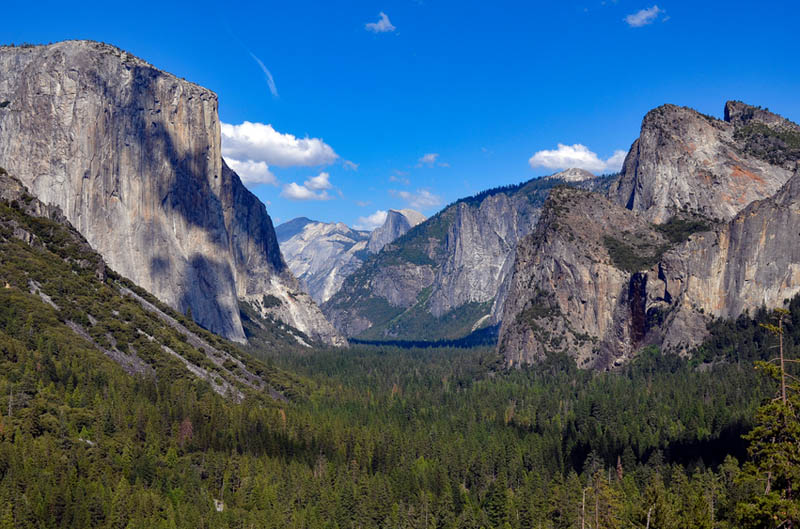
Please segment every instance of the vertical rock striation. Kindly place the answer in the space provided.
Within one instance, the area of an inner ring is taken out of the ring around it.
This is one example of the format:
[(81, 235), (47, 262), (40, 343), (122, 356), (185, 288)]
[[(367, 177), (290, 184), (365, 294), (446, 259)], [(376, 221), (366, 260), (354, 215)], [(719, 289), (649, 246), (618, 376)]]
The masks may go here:
[[(24, 183), (41, 201), (59, 206), (69, 220), (112, 267), (181, 312), (190, 310), (198, 323), (232, 340), (245, 341), (239, 314), (239, 300), (250, 300), (281, 288), (293, 289), (292, 279), (279, 252), (272, 224), (263, 205), (242, 185), (238, 177), (224, 165), (221, 155), (217, 97), (213, 92), (168, 74), (117, 48), (96, 42), (68, 41), (46, 46), (0, 49), (0, 101), (9, 101), (0, 111), (0, 164), (25, 179)], [(300, 300), (294, 312), (318, 312), (321, 329), (309, 328), (305, 321), (289, 317), (284, 321), (313, 337), (331, 342), (336, 334), (312, 303)]]
[(572, 354), (581, 366), (608, 367), (622, 363), (644, 345), (653, 344), (683, 355), (707, 338), (707, 325), (711, 318), (733, 318), (763, 306), (776, 308), (800, 291), (800, 171), (800, 127), (768, 111), (737, 102), (727, 102), (724, 122), (667, 104), (647, 114), (642, 127), (642, 136), (634, 143), (619, 179), (609, 187), (608, 201), (595, 194), (561, 188), (551, 194), (536, 231), (520, 242), (504, 308), (498, 348), (510, 365), (535, 362), (550, 351)]
[(607, 178), (597, 178), (575, 170), (567, 172), (569, 181), (557, 174), (552, 177), (532, 180), (523, 184), (490, 190), (456, 202), (383, 247), (382, 251), (366, 260), (362, 267), (345, 280), (341, 289), (323, 305), (323, 310), (336, 327), (346, 335), (373, 340), (399, 339), (406, 340), (429, 340), (461, 338), (483, 327), (496, 325), (500, 320), (506, 288), (517, 243), (534, 229), (546, 197), (552, 188), (565, 184), (595, 189), (608, 182)]
[(641, 212), (653, 222), (662, 223), (680, 211), (687, 211), (712, 219), (729, 220), (751, 202), (773, 195), (792, 176), (793, 162), (785, 164), (773, 164), (769, 158), (748, 148), (745, 135), (764, 136), (757, 134), (761, 127), (749, 131), (756, 125), (762, 125), (767, 132), (776, 123), (791, 123), (776, 115), (739, 103), (728, 102), (726, 106), (726, 121), (719, 120), (685, 107), (664, 105), (647, 113), (642, 123), (640, 136), (633, 144), (627, 156), (619, 180), (609, 189), (609, 198), (616, 203), (629, 209)]

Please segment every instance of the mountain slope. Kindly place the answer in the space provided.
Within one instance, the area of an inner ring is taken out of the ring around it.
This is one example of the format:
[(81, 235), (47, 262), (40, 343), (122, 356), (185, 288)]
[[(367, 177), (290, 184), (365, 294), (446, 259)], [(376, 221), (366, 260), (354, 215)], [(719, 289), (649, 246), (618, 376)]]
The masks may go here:
[(340, 289), (344, 279), (358, 269), (370, 253), (377, 253), (383, 246), (404, 234), (412, 227), (426, 219), (421, 213), (408, 209), (402, 210), (389, 210), (383, 224), (371, 232), (354, 230), (342, 223), (322, 223), (303, 218), (292, 219), (276, 228), (282, 252), (291, 271), (300, 281), (304, 289), (318, 303), (323, 304)]
[[(165, 73), (115, 47), (87, 41), (68, 41), (47, 46), (25, 47), (0, 47), (0, 99), (9, 103), (0, 109), (0, 164), (21, 177), (32, 193), (44, 202), (58, 205), (72, 224), (113, 267), (183, 314), (189, 309), (198, 323), (232, 340), (245, 341), (239, 310), (240, 299), (255, 305), (263, 315), (272, 314), (317, 340), (329, 343), (343, 342), (308, 296), (303, 296), (281, 257), (272, 223), (263, 205), (242, 184), (237, 175), (225, 166), (220, 153), (220, 130), (215, 93)], [(263, 296), (281, 297), (281, 306), (265, 307)]]
[(318, 303), (323, 303), (328, 299), (340, 288), (344, 278), (353, 272), (361, 265), (363, 256), (366, 252), (368, 233), (354, 230), (342, 223), (326, 223), (309, 221), (292, 235), (280, 242), (282, 252), (291, 271), (300, 281), (304, 290)]
[[(787, 167), (796, 167), (797, 154), (791, 145), (797, 126), (775, 115), (743, 104), (727, 103), (725, 123), (686, 109), (660, 107), (646, 116), (641, 137), (629, 152), (625, 171), (609, 190), (610, 202), (594, 194), (565, 189), (551, 195), (537, 231), (520, 243), (505, 307), (498, 348), (510, 366), (537, 361), (554, 351), (574, 355), (580, 365), (602, 367), (621, 364), (644, 345), (656, 344), (672, 352), (687, 353), (708, 336), (707, 326), (716, 318), (734, 318), (762, 307), (779, 307), (800, 290), (800, 255), (794, 242), (800, 229), (800, 175), (792, 176)], [(633, 184), (629, 201), (618, 191)], [(741, 177), (743, 170), (754, 184), (746, 187)], [(653, 141), (653, 122), (658, 123), (658, 141)], [(728, 220), (714, 223), (707, 215)], [(698, 148), (677, 152), (692, 143)], [(773, 193), (772, 189), (781, 181), (786, 182)]]
[[(323, 305), (323, 310), (335, 326), (345, 335), (374, 340), (429, 340), (458, 338), (499, 321), (499, 313), (493, 310), (493, 305), (502, 306), (503, 284), (510, 270), (517, 242), (534, 228), (546, 196), (553, 187), (563, 183), (563, 179), (536, 179), (521, 185), (494, 189), (455, 203), (418, 225), (365, 261), (361, 268), (345, 280), (341, 290)], [(608, 182), (608, 178), (598, 178), (574, 184), (592, 188)]]
[[(274, 389), (279, 388), (293, 392), (290, 379), (277, 370), (267, 368), (219, 337), (201, 328), (189, 319), (173, 311), (131, 282), (108, 268), (102, 258), (70, 224), (57, 207), (43, 204), (27, 192), (23, 185), (0, 169), (0, 275), (5, 330), (18, 329), (21, 324), (37, 326), (30, 336), (53, 333), (78, 347), (100, 352), (134, 375), (163, 377), (168, 380), (187, 379), (202, 379), (217, 393), (239, 401), (247, 395), (270, 393), (283, 399)], [(286, 348), (295, 347), (295, 336), (274, 324), (274, 346)]]
[[(782, 135), (800, 149), (800, 127), (776, 115), (738, 102), (727, 102), (725, 108), (725, 120), (719, 120), (685, 107), (664, 105), (647, 113), (642, 123), (640, 136), (633, 144), (627, 156), (619, 180), (610, 188), (609, 196), (615, 203), (633, 210), (642, 212), (653, 222), (662, 223), (680, 211), (688, 211), (712, 219), (729, 220), (751, 202), (773, 195), (789, 179), (800, 156), (797, 150), (786, 159), (771, 161), (767, 150), (789, 153), (778, 136)], [(777, 141), (769, 144), (770, 137)]]
[(595, 193), (563, 187), (551, 192), (535, 232), (523, 239), (518, 246), (508, 294), (504, 306), (498, 348), (510, 366), (539, 361), (552, 352), (563, 352), (573, 357), (580, 367), (604, 367), (627, 356), (642, 343), (645, 331), (641, 314), (635, 310), (641, 302), (641, 282), (639, 270), (650, 268), (672, 244), (669, 238), (643, 216), (612, 203)]

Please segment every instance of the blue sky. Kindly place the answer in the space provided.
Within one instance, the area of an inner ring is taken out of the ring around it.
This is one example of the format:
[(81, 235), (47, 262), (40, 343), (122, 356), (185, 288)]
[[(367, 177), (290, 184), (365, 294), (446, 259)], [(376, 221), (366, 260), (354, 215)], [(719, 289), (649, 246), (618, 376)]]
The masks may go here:
[(177, 3), (158, 2), (112, 3), (15, 2), (5, 6), (0, 41), (43, 43), (71, 38), (87, 38), (115, 44), (168, 71), (214, 90), (219, 96), (227, 158), (252, 182), (248, 185), (266, 204), (276, 224), (298, 216), (365, 226), (388, 208), (414, 207), (429, 215), (456, 199), (492, 187), (514, 183), (556, 171), (556, 166), (577, 159), (596, 172), (614, 168), (637, 135), (642, 117), (650, 109), (666, 102), (689, 106), (719, 117), (726, 99), (742, 99), (800, 122), (800, 40), (797, 36), (800, 10), (795, 2), (696, 2), (612, 0), (549, 2), (449, 2), (434, 0), (343, 1), (339, 2)]

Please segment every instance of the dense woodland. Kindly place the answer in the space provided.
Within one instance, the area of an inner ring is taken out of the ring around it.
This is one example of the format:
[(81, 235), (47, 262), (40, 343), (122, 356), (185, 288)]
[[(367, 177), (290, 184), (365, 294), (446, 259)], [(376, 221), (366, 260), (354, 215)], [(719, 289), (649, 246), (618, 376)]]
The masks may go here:
[[(566, 358), (556, 358), (528, 370), (501, 372), (490, 350), (471, 349), (408, 350), (372, 347), (277, 357), (272, 361), (307, 375), (306, 393), (282, 404), (253, 399), (237, 405), (214, 393), (206, 383), (189, 377), (176, 380), (132, 377), (84, 342), (63, 332), (44, 307), (32, 307), (25, 322), (13, 308), (18, 301), (7, 290), (0, 305), (0, 387), (3, 416), (0, 428), (0, 527), (500, 527), (645, 527), (649, 516), (651, 527), (779, 527), (763, 515), (766, 472), (749, 454), (741, 435), (753, 429), (759, 405), (775, 396), (777, 384), (753, 370), (753, 360), (772, 354), (770, 333), (748, 319), (722, 326), (701, 353), (711, 362), (685, 361), (649, 350), (619, 374), (578, 371)], [(796, 302), (788, 328), (787, 351), (800, 336)], [(773, 473), (773, 491), (781, 491), (781, 477)], [(796, 437), (788, 442), (795, 459), (798, 465)], [(224, 501), (224, 512), (215, 512), (213, 499)]]
[[(580, 370), (566, 357), (552, 357), (531, 368), (506, 371), (491, 347), (418, 349), (370, 345), (331, 350), (280, 347), (280, 333), (264, 326), (247, 352), (216, 341), (270, 382), (273, 396), (243, 387), (244, 401), (216, 393), (208, 381), (195, 377), (137, 329), (204, 365), (203, 354), (119, 292), (116, 274), (98, 277), (92, 255), (54, 222), (27, 218), (11, 205), (0, 205), (0, 514), (0, 529), (66, 527), (140, 528), (177, 527), (372, 528), (669, 528), (798, 527), (800, 505), (792, 492), (800, 478), (800, 430), (795, 412), (800, 405), (790, 377), (786, 400), (780, 399), (780, 373), (773, 363), (758, 362), (777, 356), (781, 329), (786, 357), (793, 360), (800, 345), (800, 299), (790, 301), (779, 325), (768, 311), (712, 325), (713, 337), (688, 360), (647, 349), (616, 373)], [(131, 375), (99, 350), (100, 345), (135, 352), (154, 369)], [(233, 369), (213, 371), (215, 379), (238, 383)], [(35, 235), (31, 245), (18, 238), (20, 225)], [(88, 330), (82, 335), (71, 330), (77, 321)], [(788, 374), (798, 373), (794, 363), (787, 363)]]

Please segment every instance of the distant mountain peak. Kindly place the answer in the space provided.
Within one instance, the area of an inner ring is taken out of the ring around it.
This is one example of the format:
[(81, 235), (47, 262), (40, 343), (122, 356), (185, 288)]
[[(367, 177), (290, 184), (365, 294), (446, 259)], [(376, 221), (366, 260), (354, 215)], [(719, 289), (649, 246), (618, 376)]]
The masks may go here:
[(378, 253), (385, 245), (390, 243), (410, 230), (410, 229), (426, 220), (425, 216), (415, 210), (407, 209), (398, 210), (390, 209), (385, 220), (383, 225), (375, 229), (371, 234), (366, 248), (372, 253)]
[(578, 168), (570, 168), (542, 178), (545, 180), (562, 180), (566, 182), (582, 182), (596, 178), (594, 174), (584, 169)]

